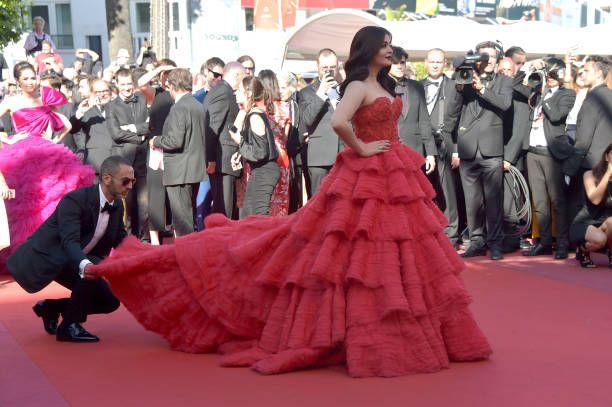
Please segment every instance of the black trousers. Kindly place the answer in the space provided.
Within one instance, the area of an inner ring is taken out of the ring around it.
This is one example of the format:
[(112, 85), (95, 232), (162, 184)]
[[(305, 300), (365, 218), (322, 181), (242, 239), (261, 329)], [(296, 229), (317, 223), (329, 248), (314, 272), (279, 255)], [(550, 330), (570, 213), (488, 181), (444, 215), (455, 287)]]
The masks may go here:
[(567, 246), (569, 228), (568, 203), (566, 197), (566, 186), (561, 162), (552, 157), (547, 151), (534, 153), (531, 148), (527, 155), (527, 162), (528, 178), (533, 202), (540, 233), (540, 243), (547, 245), (552, 245), (552, 230), (551, 207), (555, 210), (555, 222), (557, 238), (557, 244)]
[(235, 192), (235, 184), (237, 177), (231, 175), (220, 173), (217, 173), (210, 175), (211, 189), (213, 200), (213, 213), (224, 213), (228, 218), (233, 219), (237, 218), (234, 215), (236, 201)]
[(502, 250), (507, 253), (509, 253), (519, 249), (520, 247), (519, 220), (517, 214), (519, 208), (512, 192), (514, 185), (514, 179), (509, 172), (504, 172), (503, 177), (504, 182), (503, 203), (503, 208), (504, 212), (503, 219), (503, 246)]
[(465, 198), (468, 228), (471, 245), (481, 246), (487, 243), (490, 248), (502, 249), (503, 235), (502, 231), (503, 215), (503, 166), (502, 157), (484, 157), (478, 150), (473, 160), (461, 159), (460, 164), (460, 170)]
[(245, 217), (251, 215), (270, 215), (271, 198), (275, 187), (278, 181), (280, 175), (280, 171), (276, 160), (270, 161), (260, 166), (253, 166), (251, 172), (246, 189), (241, 217)]
[(451, 165), (451, 156), (444, 151), (439, 150), (440, 155), (436, 166), (436, 170), (430, 178), (436, 190), (436, 197), (435, 202), (442, 211), (448, 220), (448, 224), (445, 229), (445, 233), (453, 243), (459, 241), (459, 220), (458, 201), (455, 177)]
[(309, 166), (308, 169), (310, 181), (310, 185), (309, 198), (315, 195), (318, 191), (323, 180), (328, 174), (333, 166)]
[[(90, 280), (81, 279), (78, 274), (78, 268), (66, 267), (55, 280), (57, 282), (63, 286), (71, 290), (71, 298), (51, 299), (46, 300), (46, 305), (50, 311), (61, 313), (63, 317), (63, 323), (82, 323), (86, 321), (88, 315), (95, 314), (105, 314), (113, 312), (119, 307), (120, 303), (118, 299), (113, 295), (106, 281), (102, 279)], [(97, 257), (92, 256), (88, 258), (95, 264), (99, 263), (101, 259)]]
[(167, 185), (166, 190), (170, 207), (172, 214), (172, 223), (177, 237), (189, 234), (195, 232), (195, 218), (196, 200), (199, 183), (191, 184)]
[(148, 148), (146, 149), (139, 145), (134, 162), (134, 170), (136, 183), (126, 198), (126, 210), (127, 218), (126, 227), (129, 233), (137, 236), (141, 239), (148, 239), (149, 210), (147, 180), (147, 154)]

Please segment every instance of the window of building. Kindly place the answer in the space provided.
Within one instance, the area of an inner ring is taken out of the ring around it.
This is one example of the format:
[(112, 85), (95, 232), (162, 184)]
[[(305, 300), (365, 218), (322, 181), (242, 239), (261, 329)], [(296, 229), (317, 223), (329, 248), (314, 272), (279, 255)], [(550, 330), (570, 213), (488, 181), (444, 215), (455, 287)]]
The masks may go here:
[(244, 9), (245, 15), (245, 30), (248, 31), (253, 31), (254, 23), (254, 9), (252, 8), (246, 8)]
[(97, 53), (100, 57), (101, 60), (102, 58), (102, 41), (101, 36), (97, 35), (92, 35), (94, 36), (87, 36), (87, 48)]
[(179, 6), (178, 2), (174, 2), (173, 4), (172, 2), (172, 31), (180, 31), (179, 16)]
[(150, 4), (148, 3), (139, 2), (135, 4), (136, 18), (136, 31), (142, 33), (146, 33), (150, 32)]
[(74, 48), (72, 32), (71, 11), (70, 4), (65, 3), (55, 4), (56, 24), (55, 30), (56, 34), (52, 36), (58, 49), (70, 49)]

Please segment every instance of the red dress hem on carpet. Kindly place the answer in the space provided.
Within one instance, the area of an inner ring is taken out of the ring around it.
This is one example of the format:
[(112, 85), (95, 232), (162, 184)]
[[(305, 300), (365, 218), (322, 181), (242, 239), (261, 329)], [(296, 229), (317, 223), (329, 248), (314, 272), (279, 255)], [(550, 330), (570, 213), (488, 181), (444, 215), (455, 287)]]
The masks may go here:
[(458, 274), (465, 267), (442, 230), (447, 220), (433, 203), (434, 190), (421, 170), (423, 158), (416, 152), (400, 144), (397, 137), (397, 119), (401, 111), (401, 99), (378, 98), (374, 104), (359, 109), (353, 120), (357, 136), (365, 142), (389, 138), (393, 144), (388, 152), (365, 158), (348, 149), (339, 154), (336, 163), (317, 194), (297, 213), (284, 217), (253, 216), (236, 223), (218, 214), (206, 218), (206, 231), (176, 239), (175, 245), (156, 247), (144, 245), (130, 237), (112, 256), (97, 267), (109, 281), (114, 292), (144, 326), (167, 339), (173, 349), (189, 352), (221, 352), (223, 366), (249, 366), (263, 374), (283, 373), (299, 369), (344, 363), (352, 377), (391, 376), (438, 371), (449, 366), (449, 361), (469, 361), (487, 359), (492, 349), (467, 308), (471, 300)]

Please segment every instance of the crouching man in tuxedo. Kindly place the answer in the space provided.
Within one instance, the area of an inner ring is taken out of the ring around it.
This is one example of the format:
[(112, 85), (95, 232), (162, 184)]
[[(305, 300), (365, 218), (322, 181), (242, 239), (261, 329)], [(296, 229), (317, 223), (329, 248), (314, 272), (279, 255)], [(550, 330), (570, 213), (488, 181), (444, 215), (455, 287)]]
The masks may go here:
[[(111, 313), (119, 307), (119, 302), (103, 279), (95, 278), (88, 270), (91, 263), (96, 264), (124, 239), (126, 234), (123, 222), (123, 207), (120, 200), (134, 187), (134, 170), (125, 159), (118, 156), (112, 156), (103, 161), (100, 170), (100, 183), (73, 191), (64, 196), (53, 213), (9, 258), (7, 263), (9, 270), (19, 285), (30, 293), (38, 292), (54, 280), (72, 291), (70, 298), (40, 300), (33, 308), (36, 315), (42, 318), (44, 327), (47, 333), (56, 335), (57, 341), (80, 342), (98, 342), (99, 338), (85, 330), (81, 325), (89, 314)], [(63, 321), (58, 325), (60, 314)]]

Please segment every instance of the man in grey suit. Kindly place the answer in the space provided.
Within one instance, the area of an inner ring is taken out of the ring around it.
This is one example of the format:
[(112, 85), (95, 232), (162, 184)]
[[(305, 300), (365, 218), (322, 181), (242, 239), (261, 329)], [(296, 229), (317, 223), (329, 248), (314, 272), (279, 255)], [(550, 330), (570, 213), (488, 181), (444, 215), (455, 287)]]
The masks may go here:
[(503, 211), (503, 121), (504, 113), (511, 107), (513, 94), (511, 78), (496, 73), (500, 52), (498, 44), (491, 42), (485, 42), (477, 45), (476, 52), (489, 55), (488, 61), (478, 63), (474, 72), (472, 84), (458, 87), (462, 108), (457, 139), (457, 146), (460, 163), (460, 172), (466, 200), (467, 219), (470, 236), (470, 245), (462, 257), (484, 256), (489, 246), (491, 260), (499, 260), (503, 259), (502, 248), (503, 235), (502, 231)]
[(405, 77), (408, 54), (400, 47), (393, 46), (392, 63), (389, 74), (396, 82), (396, 92), (402, 99), (402, 113), (399, 120), (399, 138), (402, 143), (410, 147), (426, 158), (426, 165), (425, 169), (427, 174), (432, 173), (435, 169), (435, 160), (434, 156), (438, 154), (432, 134), (431, 127), (423, 87), (419, 82), (409, 79)]
[(182, 236), (194, 232), (195, 201), (199, 183), (206, 177), (205, 166), (204, 125), (204, 118), (202, 114), (202, 106), (191, 93), (192, 89), (192, 75), (187, 69), (178, 68), (170, 71), (167, 82), (171, 96), (175, 102), (164, 124), (161, 136), (153, 137), (150, 141), (150, 146), (164, 150), (164, 164), (163, 181), (165, 185), (172, 214), (172, 221), (176, 236)]
[(338, 59), (334, 51), (330, 49), (324, 49), (319, 52), (317, 60), (317, 65), (319, 77), (314, 83), (301, 90), (298, 97), (300, 114), (300, 124), (308, 136), (307, 162), (310, 184), (309, 196), (316, 194), (324, 178), (330, 171), (342, 146), (341, 141), (331, 127), (331, 118), (340, 97), (337, 90), (340, 79), (338, 72)]
[(234, 217), (235, 200), (234, 189), (236, 178), (240, 176), (241, 170), (232, 168), (231, 158), (238, 150), (238, 145), (231, 139), (230, 132), (240, 108), (236, 102), (235, 93), (245, 75), (245, 70), (240, 62), (229, 62), (224, 69), (223, 79), (214, 86), (207, 94), (203, 104), (204, 114), (207, 172), (211, 179), (211, 190), (213, 198), (213, 213), (223, 213), (229, 218)]

